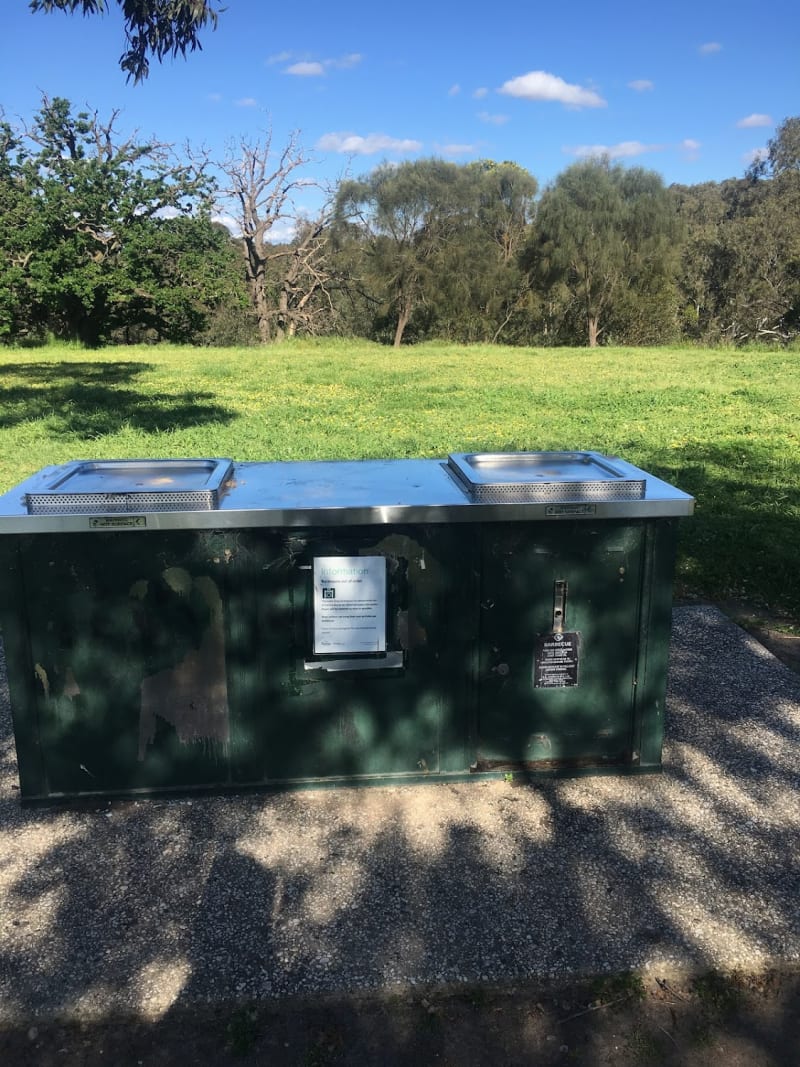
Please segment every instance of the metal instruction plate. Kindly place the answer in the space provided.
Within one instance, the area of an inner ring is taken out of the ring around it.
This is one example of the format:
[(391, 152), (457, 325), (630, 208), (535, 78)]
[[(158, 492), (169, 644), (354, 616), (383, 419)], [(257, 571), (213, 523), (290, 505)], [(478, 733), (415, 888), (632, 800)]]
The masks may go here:
[(534, 653), (533, 684), (535, 688), (561, 688), (574, 687), (579, 684), (580, 632), (544, 633), (537, 639)]

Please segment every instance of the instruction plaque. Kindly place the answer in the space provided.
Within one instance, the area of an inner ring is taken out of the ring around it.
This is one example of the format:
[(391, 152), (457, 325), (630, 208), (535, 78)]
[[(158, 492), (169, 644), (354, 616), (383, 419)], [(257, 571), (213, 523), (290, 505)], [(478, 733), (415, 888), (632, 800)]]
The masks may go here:
[(315, 655), (366, 653), (381, 653), (386, 651), (387, 579), (386, 560), (384, 556), (315, 557), (313, 565), (313, 651)]
[(580, 634), (576, 632), (557, 632), (542, 635), (536, 642), (534, 658), (533, 681), (534, 688), (566, 688), (578, 685), (579, 656), (580, 652)]

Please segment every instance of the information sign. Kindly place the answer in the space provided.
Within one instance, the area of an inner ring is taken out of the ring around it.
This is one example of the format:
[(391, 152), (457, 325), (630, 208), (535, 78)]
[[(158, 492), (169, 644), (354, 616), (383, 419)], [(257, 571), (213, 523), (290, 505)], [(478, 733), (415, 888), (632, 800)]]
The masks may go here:
[(313, 569), (314, 600), (313, 651), (315, 655), (386, 652), (386, 624), (387, 580), (386, 561), (384, 556), (339, 557), (315, 557)]

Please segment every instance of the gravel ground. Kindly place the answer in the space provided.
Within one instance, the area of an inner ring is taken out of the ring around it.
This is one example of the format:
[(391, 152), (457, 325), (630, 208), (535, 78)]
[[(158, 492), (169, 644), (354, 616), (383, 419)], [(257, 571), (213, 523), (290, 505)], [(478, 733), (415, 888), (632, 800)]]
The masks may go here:
[(19, 805), (7, 691), (0, 671), (0, 1026), (53, 1017), (98, 1020), (117, 1012), (157, 1020), (169, 1011), (222, 1001), (397, 991), (537, 980), (557, 981), (631, 969), (659, 977), (707, 968), (751, 971), (800, 965), (800, 852), (797, 845), (800, 826), (800, 678), (713, 607), (695, 606), (675, 609), (664, 774), (644, 777), (609, 776), (539, 781), (533, 785), (490, 781), (115, 803), (95, 810), (23, 809)]

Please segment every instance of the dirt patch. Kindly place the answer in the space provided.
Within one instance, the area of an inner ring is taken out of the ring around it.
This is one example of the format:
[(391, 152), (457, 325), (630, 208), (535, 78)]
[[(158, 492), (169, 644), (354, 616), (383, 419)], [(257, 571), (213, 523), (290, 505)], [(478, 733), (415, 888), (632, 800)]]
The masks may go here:
[(533, 985), (442, 993), (423, 991), (391, 997), (370, 997), (272, 1004), (233, 1004), (171, 1012), (155, 1023), (129, 1017), (96, 1024), (38, 1024), (0, 1033), (0, 1062), (75, 1067), (109, 1062), (121, 1067), (155, 1064), (263, 1064), (308, 1067), (378, 1063), (386, 1066), (433, 1062), (463, 1067), (491, 1064), (581, 1065), (627, 1067), (651, 1064), (686, 1067), (788, 1067), (800, 1063), (800, 974), (772, 973), (755, 976), (711, 972), (680, 980), (650, 979), (624, 974), (566, 986)]

